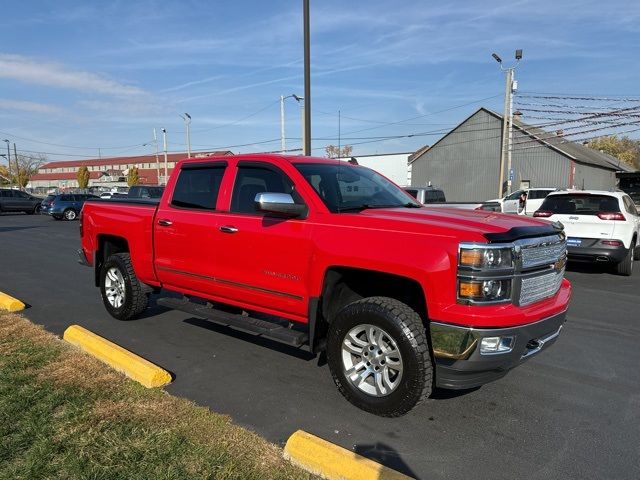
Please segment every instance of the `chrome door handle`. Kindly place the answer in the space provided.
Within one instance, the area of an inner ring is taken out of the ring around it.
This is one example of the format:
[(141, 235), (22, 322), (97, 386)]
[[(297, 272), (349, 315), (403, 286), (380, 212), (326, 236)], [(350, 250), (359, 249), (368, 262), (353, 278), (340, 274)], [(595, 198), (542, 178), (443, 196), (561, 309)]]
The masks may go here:
[(163, 226), (171, 226), (173, 222), (169, 220), (165, 219), (160, 219), (157, 221), (158, 225)]
[(232, 234), (238, 232), (238, 228), (237, 228), (233, 226), (221, 226), (219, 229), (220, 231), (224, 233), (228, 233)]

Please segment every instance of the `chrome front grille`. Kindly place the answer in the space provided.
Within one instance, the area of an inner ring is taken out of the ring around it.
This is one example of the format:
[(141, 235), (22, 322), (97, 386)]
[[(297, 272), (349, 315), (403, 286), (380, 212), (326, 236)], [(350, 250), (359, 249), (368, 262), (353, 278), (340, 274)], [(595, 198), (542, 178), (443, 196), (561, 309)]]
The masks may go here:
[(521, 283), (519, 299), (519, 305), (527, 305), (552, 296), (558, 292), (564, 275), (564, 268), (558, 271), (554, 270), (546, 274), (522, 278)]
[(523, 270), (537, 266), (554, 264), (565, 256), (566, 252), (566, 242), (565, 238), (560, 240), (557, 240), (553, 243), (542, 243), (523, 246), (520, 253)]

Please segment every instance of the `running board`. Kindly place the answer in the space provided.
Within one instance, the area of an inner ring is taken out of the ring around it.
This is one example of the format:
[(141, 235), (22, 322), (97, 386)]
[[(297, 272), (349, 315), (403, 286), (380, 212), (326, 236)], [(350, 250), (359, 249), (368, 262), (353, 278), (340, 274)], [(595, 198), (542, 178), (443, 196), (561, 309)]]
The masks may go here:
[(233, 314), (191, 301), (186, 298), (161, 298), (157, 300), (157, 304), (172, 309), (179, 310), (197, 317), (204, 318), (222, 326), (226, 326), (235, 330), (250, 334), (259, 336), (296, 347), (300, 347), (308, 342), (308, 333), (292, 329), (277, 323), (238, 314)]

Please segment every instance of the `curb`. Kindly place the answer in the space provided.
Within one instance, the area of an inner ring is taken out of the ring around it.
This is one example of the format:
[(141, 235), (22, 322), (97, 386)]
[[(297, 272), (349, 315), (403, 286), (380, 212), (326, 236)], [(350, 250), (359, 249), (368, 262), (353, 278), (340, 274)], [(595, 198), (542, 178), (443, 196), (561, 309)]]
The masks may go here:
[(72, 325), (66, 329), (63, 335), (64, 340), (76, 346), (132, 379), (149, 388), (159, 387), (169, 384), (172, 378), (169, 372), (141, 357), (109, 341), (78, 325)]
[(4, 293), (0, 291), (0, 309), (11, 312), (16, 312), (25, 309), (25, 304), (19, 300)]
[(284, 458), (311, 473), (330, 480), (407, 480), (411, 478), (403, 474), (341, 447), (299, 429), (289, 437), (284, 449)]

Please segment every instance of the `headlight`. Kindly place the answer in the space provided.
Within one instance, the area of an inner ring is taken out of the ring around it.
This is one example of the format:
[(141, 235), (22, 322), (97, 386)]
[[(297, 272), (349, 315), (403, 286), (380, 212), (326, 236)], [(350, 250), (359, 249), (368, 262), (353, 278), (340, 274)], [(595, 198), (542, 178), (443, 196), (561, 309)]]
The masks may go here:
[(511, 248), (492, 248), (478, 247), (476, 248), (461, 248), (459, 256), (459, 265), (465, 267), (470, 267), (478, 269), (490, 269), (513, 268), (513, 256)]
[(509, 299), (511, 295), (511, 280), (493, 280), (489, 279), (485, 280), (465, 280), (461, 279), (459, 282), (458, 295), (460, 299), (478, 301), (500, 301)]

